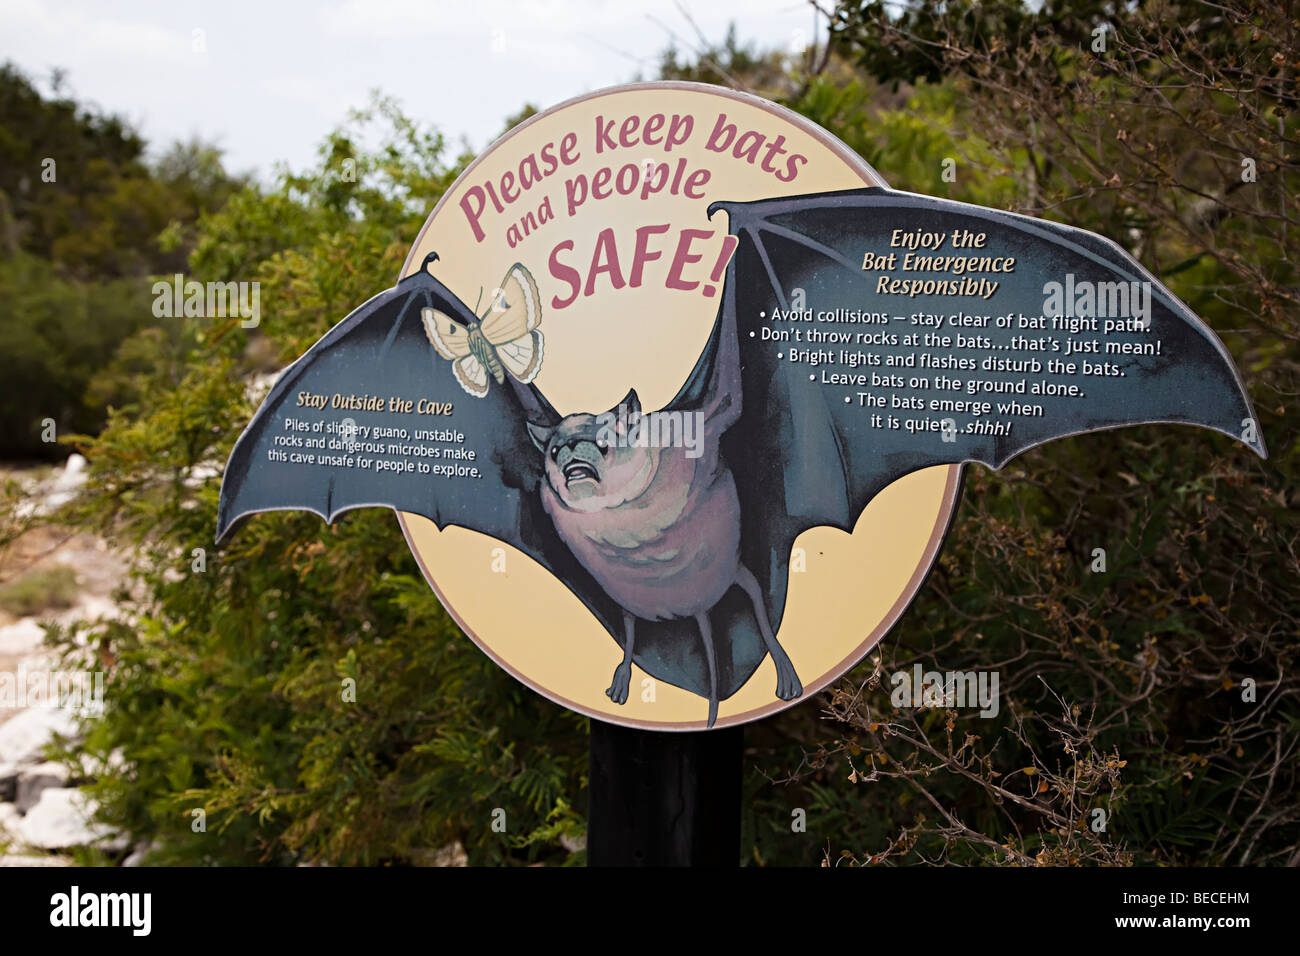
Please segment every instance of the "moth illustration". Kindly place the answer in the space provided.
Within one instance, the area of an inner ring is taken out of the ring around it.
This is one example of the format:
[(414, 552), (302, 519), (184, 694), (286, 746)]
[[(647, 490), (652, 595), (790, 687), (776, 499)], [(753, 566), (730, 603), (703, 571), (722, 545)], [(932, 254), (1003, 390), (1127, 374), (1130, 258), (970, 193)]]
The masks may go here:
[(541, 303), (536, 284), (531, 274), (522, 264), (516, 263), (508, 271), (499, 288), (494, 291), (487, 309), (478, 320), (465, 325), (433, 307), (422, 310), (422, 321), (428, 338), (440, 355), (452, 361), (453, 372), (462, 389), (477, 397), (485, 395), (489, 387), (488, 375), (501, 386), (506, 370), (525, 385), (533, 380), (541, 369), (544, 352), (544, 337), (538, 327), (541, 321)]
[[(358, 308), (286, 370), (236, 444), (224, 473), (217, 528), (219, 542), (249, 513), (286, 508), (310, 509), (330, 521), (351, 508), (381, 505), (478, 531), (522, 550), (563, 582), (601, 623), (623, 652), (607, 694), (624, 703), (632, 666), (708, 700), (699, 726), (713, 726), (720, 704), (748, 682), (767, 656), (777, 665), (773, 699), (795, 699), (805, 691), (796, 670), (801, 634), (778, 635), (785, 608), (791, 550), (799, 533), (819, 525), (850, 531), (870, 499), (899, 477), (928, 466), (979, 462), (995, 469), (1042, 442), (1095, 430), (1151, 422), (1189, 423), (1219, 431), (1266, 455), (1249, 398), (1225, 348), (1208, 327), (1120, 247), (1094, 234), (1047, 221), (879, 188), (711, 206), (726, 213), (736, 243), (711, 335), (692, 372), (668, 406), (643, 415), (634, 390), (611, 412), (560, 416), (536, 387), (513, 373), (454, 410), (455, 426), (478, 452), (479, 478), (287, 464), (268, 457), (300, 390), (447, 395), (453, 388), (444, 362), (428, 348), (417, 315), (432, 308), (447, 339), (467, 342), (478, 317), (424, 268)], [(670, 433), (697, 422), (692, 442), (648, 442), (644, 428)], [(912, 248), (910, 273), (864, 257)]]

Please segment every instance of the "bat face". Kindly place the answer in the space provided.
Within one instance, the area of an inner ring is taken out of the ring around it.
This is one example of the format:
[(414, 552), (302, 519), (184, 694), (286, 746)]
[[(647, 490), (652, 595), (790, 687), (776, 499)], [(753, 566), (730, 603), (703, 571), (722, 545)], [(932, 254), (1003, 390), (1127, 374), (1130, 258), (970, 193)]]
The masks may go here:
[(638, 430), (645, 426), (634, 391), (616, 409), (597, 415), (582, 413), (567, 416), (550, 428), (529, 423), (528, 428), (534, 444), (543, 453), (546, 482), (557, 498), (570, 510), (589, 513), (617, 507), (640, 496), (651, 483), (657, 471), (659, 450), (638, 443)]

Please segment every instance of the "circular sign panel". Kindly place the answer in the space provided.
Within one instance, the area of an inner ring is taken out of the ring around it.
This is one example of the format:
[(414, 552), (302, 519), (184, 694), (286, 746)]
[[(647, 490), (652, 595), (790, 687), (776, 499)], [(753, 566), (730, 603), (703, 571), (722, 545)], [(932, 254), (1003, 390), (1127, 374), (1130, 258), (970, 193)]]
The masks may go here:
[[(466, 634), (513, 676), (551, 700), (596, 719), (648, 730), (690, 730), (746, 723), (799, 703), (856, 664), (900, 617), (934, 562), (959, 496), (960, 464), (917, 470), (890, 484), (838, 527), (809, 502), (846, 499), (835, 449), (800, 441), (812, 399), (851, 402), (851, 382), (822, 382), (820, 351), (854, 351), (878, 328), (865, 313), (822, 312), (801, 287), (744, 300), (764, 318), (739, 336), (726, 307), (740, 308), (730, 264), (745, 240), (729, 230), (731, 204), (885, 184), (875, 171), (830, 134), (792, 112), (750, 96), (696, 84), (656, 83), (618, 87), (578, 98), (529, 119), (484, 151), (437, 204), (411, 251), (402, 276), (427, 269), (480, 319), (464, 323), (426, 308), (425, 332), (462, 389), (456, 402), (472, 403), (492, 389), (528, 388), (530, 445), (516, 454), (536, 456), (537, 487), (482, 489), (532, 504), (519, 512), (549, 544), (534, 553), (555, 556), (544, 562), (495, 537), (399, 511), (403, 531), (429, 583)], [(807, 371), (808, 387), (779, 393), (753, 375), (750, 348)], [(779, 217), (772, 218), (769, 243), (782, 242)], [(754, 263), (766, 262), (763, 245), (753, 244)]]

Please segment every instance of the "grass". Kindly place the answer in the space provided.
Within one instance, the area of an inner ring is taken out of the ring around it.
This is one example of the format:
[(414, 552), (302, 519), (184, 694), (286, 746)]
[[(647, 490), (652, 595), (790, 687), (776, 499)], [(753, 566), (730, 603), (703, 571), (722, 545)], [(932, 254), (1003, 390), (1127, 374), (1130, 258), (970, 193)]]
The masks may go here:
[(31, 616), (45, 610), (66, 608), (73, 606), (78, 590), (75, 570), (66, 566), (55, 566), (47, 569), (31, 570), (14, 580), (0, 586), (0, 608), (18, 617)]

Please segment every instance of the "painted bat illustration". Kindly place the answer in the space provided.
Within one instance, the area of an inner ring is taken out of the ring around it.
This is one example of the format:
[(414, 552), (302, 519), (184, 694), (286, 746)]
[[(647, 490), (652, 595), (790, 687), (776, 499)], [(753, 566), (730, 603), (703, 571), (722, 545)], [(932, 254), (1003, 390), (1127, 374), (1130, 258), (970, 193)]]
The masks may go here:
[(911, 472), (934, 465), (979, 462), (994, 468), (1047, 440), (1121, 425), (1158, 422), (1194, 424), (1220, 431), (1267, 455), (1249, 399), (1225, 348), (1210, 329), (1116, 244), (1086, 231), (1018, 215), (878, 188), (743, 203), (719, 203), (737, 240), (711, 337), (686, 382), (667, 407), (642, 416), (636, 393), (605, 413), (559, 416), (536, 387), (510, 375), (482, 396), (456, 403), (450, 422), (476, 452), (476, 476), (433, 458), (427, 473), (340, 464), (342, 452), (294, 448), (298, 435), (326, 435), (344, 415), (361, 419), (359, 455), (401, 459), (381, 428), (401, 427), (398, 417), (311, 408), (310, 395), (429, 395), (443, 402), (459, 392), (420, 325), (426, 309), (469, 330), (477, 317), (425, 268), (353, 311), (283, 374), (232, 451), (223, 481), (217, 531), (220, 542), (246, 514), (277, 509), (310, 509), (330, 521), (352, 507), (386, 506), (481, 532), (522, 549), (572, 590), (624, 651), (607, 694), (618, 704), (626, 701), (631, 665), (708, 700), (706, 726), (769, 654), (777, 668), (776, 696), (789, 701), (803, 693), (795, 668), (777, 638), (785, 606), (791, 548), (801, 531), (824, 524), (850, 532), (866, 504), (885, 486)]

